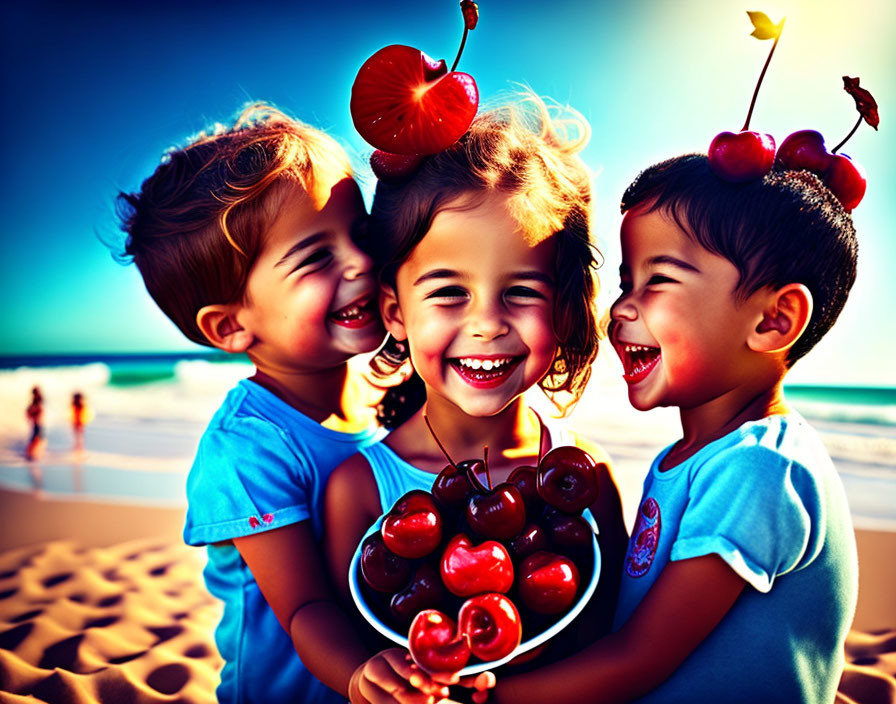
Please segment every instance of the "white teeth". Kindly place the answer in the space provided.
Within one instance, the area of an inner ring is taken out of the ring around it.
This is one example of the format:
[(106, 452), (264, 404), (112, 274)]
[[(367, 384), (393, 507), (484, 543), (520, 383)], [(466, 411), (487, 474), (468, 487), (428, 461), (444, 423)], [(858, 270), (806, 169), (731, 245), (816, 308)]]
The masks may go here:
[(627, 352), (639, 352), (646, 351), (651, 348), (646, 346), (626, 344), (623, 349)]
[(462, 366), (477, 370), (481, 369), (487, 371), (495, 370), (510, 362), (513, 359), (509, 357), (508, 358), (494, 359), (488, 359), (484, 360), (476, 358), (459, 358), (459, 362)]

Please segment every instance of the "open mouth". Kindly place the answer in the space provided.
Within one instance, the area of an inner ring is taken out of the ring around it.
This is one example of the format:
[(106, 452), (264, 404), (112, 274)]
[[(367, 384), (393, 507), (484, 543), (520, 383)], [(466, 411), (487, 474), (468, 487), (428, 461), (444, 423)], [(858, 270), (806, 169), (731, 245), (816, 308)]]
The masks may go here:
[(629, 384), (638, 382), (647, 377), (661, 359), (661, 353), (660, 348), (619, 342), (616, 347), (624, 368), (623, 378)]
[(357, 301), (334, 312), (328, 315), (329, 320), (341, 326), (349, 328), (358, 328), (363, 327), (376, 319), (377, 313), (375, 299), (371, 297)]
[(491, 387), (500, 385), (509, 376), (522, 360), (523, 356), (503, 356), (501, 357), (469, 357), (453, 358), (448, 361), (451, 366), (463, 380), (472, 385), (480, 387)]

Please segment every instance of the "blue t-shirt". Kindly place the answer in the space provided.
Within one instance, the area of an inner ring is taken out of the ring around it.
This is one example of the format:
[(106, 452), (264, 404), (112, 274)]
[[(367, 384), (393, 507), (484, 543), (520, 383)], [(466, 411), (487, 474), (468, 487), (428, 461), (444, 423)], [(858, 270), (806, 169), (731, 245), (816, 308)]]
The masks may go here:
[(638, 702), (833, 702), (844, 662), (843, 646), (856, 606), (858, 571), (854, 533), (842, 483), (817, 433), (795, 412), (748, 423), (708, 445), (677, 466), (660, 472), (660, 463), (670, 448), (663, 451), (654, 461), (644, 485), (641, 503), (625, 561), (615, 624), (617, 629), (627, 621), (667, 563), (717, 553), (748, 584), (723, 620), (667, 680)]
[[(190, 545), (208, 545), (208, 562), (203, 574), (209, 591), (224, 602), (224, 612), (214, 637), (225, 664), (216, 696), (221, 703), (342, 702), (346, 699), (314, 678), (300, 660), (289, 637), (266, 602), (252, 574), (231, 540), (310, 519), (314, 535), (320, 540), (323, 516), (323, 492), (329, 475), (337, 465), (363, 447), (383, 437), (376, 428), (352, 435), (326, 429), (254, 382), (245, 379), (229, 392), (200, 440), (198, 452), (187, 479), (187, 512), (184, 539)], [(284, 565), (284, 569), (300, 569), (301, 565)]]

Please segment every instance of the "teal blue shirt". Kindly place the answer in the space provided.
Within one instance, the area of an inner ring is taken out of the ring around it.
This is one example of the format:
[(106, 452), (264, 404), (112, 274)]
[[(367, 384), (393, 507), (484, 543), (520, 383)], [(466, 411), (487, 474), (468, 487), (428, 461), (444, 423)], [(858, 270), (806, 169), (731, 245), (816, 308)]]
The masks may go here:
[(669, 704), (676, 702), (833, 702), (844, 663), (843, 647), (856, 605), (858, 572), (855, 540), (848, 507), (841, 481), (818, 435), (798, 414), (774, 416), (746, 424), (701, 449), (689, 459), (663, 472), (659, 466), (669, 447), (655, 459), (644, 484), (640, 508), (627, 553), (616, 616), (616, 629), (627, 621), (668, 562), (717, 553), (747, 584), (728, 614), (665, 683), (639, 701)]
[(203, 574), (209, 591), (225, 603), (222, 619), (214, 636), (225, 663), (217, 693), (219, 703), (232, 704), (295, 702), (321, 703), (342, 702), (346, 699), (319, 682), (303, 665), (289, 637), (266, 602), (250, 570), (231, 540), (307, 520), (318, 540), (322, 532), (324, 486), (332, 470), (346, 458), (384, 435), (376, 429), (350, 435), (324, 428), (254, 382), (244, 379), (228, 394), (203, 435), (187, 481), (188, 506), (184, 538), (189, 545), (207, 545), (208, 562)]

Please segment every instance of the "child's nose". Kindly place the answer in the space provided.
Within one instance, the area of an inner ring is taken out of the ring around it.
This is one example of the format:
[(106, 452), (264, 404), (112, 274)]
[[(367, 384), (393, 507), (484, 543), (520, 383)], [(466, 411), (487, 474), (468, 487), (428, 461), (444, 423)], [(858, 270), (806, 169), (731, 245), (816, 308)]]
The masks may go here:
[(352, 280), (371, 273), (373, 266), (373, 262), (370, 256), (364, 252), (354, 244), (349, 244), (346, 256), (345, 278)]
[(612, 305), (610, 311), (611, 319), (615, 321), (624, 320), (633, 320), (637, 318), (637, 312), (636, 308), (627, 294), (622, 294)]
[(486, 341), (497, 338), (506, 334), (509, 328), (500, 305), (483, 302), (471, 307), (468, 323), (468, 328), (472, 337)]

